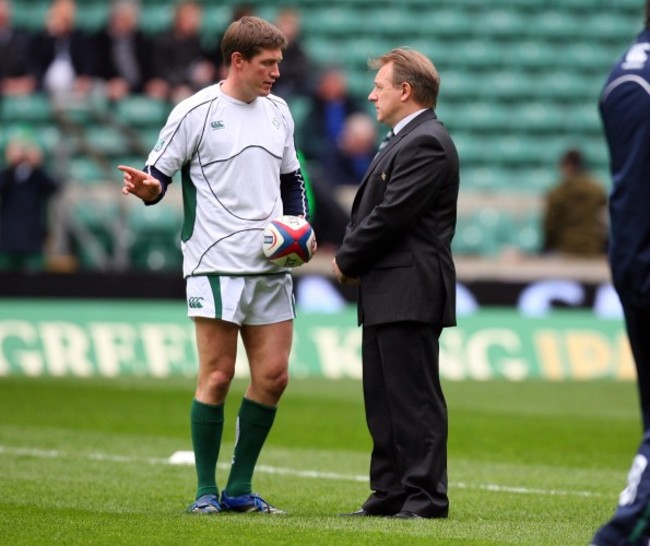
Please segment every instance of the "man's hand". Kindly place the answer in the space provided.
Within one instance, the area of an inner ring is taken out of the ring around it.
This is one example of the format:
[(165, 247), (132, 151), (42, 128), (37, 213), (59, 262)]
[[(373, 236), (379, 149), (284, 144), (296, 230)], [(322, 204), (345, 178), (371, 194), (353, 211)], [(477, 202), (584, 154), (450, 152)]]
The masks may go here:
[(340, 284), (349, 285), (359, 285), (359, 279), (346, 276), (347, 275), (343, 274), (339, 268), (335, 258), (333, 258), (331, 265), (333, 272), (337, 280)]
[(162, 193), (162, 185), (158, 180), (146, 172), (128, 166), (120, 165), (117, 168), (124, 173), (122, 193), (126, 195), (132, 194), (144, 201), (153, 201)]

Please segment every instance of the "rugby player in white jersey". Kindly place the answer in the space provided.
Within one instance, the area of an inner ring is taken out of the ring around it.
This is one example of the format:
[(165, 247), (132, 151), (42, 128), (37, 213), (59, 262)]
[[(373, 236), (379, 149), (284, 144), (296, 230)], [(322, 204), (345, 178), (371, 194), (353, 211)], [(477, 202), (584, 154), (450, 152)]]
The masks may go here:
[[(285, 101), (270, 92), (280, 73), (279, 67), (287, 39), (276, 27), (256, 17), (244, 17), (228, 26), (220, 47), (229, 72), (225, 80), (204, 89), (178, 104), (172, 111), (143, 170), (119, 165), (124, 174), (122, 193), (138, 197), (148, 204), (160, 202), (173, 176), (181, 170), (185, 222), (182, 229), (183, 269), (187, 284), (188, 315), (194, 320), (199, 360), (197, 387), (191, 409), (191, 430), (198, 482), (195, 502), (188, 507), (189, 513), (216, 514), (225, 511), (282, 513), (251, 490), (254, 468), (275, 416), (277, 405), (288, 381), (288, 362), (293, 332), (294, 305), (292, 279), (289, 271), (267, 261), (262, 252), (262, 229), (272, 219), (283, 214), (308, 215), (304, 184), (294, 145), (294, 122)], [(237, 437), (229, 479), (220, 496), (215, 477), (223, 427), (224, 404), (234, 375), (238, 333), (242, 335), (252, 377), (240, 407), (237, 422)]]

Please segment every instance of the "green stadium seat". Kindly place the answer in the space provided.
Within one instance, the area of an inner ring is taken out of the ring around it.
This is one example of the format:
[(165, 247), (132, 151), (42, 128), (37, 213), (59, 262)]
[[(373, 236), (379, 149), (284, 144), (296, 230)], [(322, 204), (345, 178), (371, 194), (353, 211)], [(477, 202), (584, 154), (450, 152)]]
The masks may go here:
[(302, 127), (310, 110), (311, 104), (311, 99), (309, 96), (297, 95), (293, 95), (288, 101), (288, 103), (296, 128)]
[(147, 237), (155, 235), (172, 236), (175, 234), (180, 235), (180, 230), (182, 221), (180, 211), (175, 209), (172, 205), (152, 206), (143, 206), (142, 203), (136, 203), (129, 207), (127, 220), (129, 228), (138, 236)]
[(180, 245), (180, 235), (182, 223), (182, 218), (179, 211), (168, 205), (145, 207), (139, 202), (129, 207), (127, 223), (130, 234), (130, 257), (132, 267), (139, 270), (158, 271), (180, 271), (182, 260)]
[(135, 270), (154, 272), (176, 272), (180, 274), (182, 270), (182, 255), (181, 250), (170, 242), (154, 241), (150, 241), (145, 243), (136, 245), (131, 249), (130, 256), (130, 265)]
[(69, 159), (68, 168), (68, 176), (71, 182), (81, 185), (95, 185), (100, 184), (107, 179), (106, 169), (98, 164), (93, 158), (81, 156), (82, 157), (73, 157)]
[(540, 86), (540, 94), (549, 99), (560, 102), (581, 102), (585, 96), (600, 92), (600, 88), (594, 89), (590, 79), (583, 80), (581, 76), (567, 67), (566, 69), (562, 69), (545, 72), (539, 79), (544, 83)]
[(566, 124), (567, 119), (565, 110), (557, 105), (549, 102), (534, 101), (536, 102), (527, 102), (511, 107), (509, 116), (510, 128), (516, 131), (536, 133), (552, 133), (561, 130)]
[[(341, 37), (346, 38), (357, 37), (362, 33), (364, 24), (364, 17), (359, 13), (355, 13), (354, 9), (346, 6), (334, 6), (330, 5), (322, 8), (312, 8), (305, 10), (301, 21), (302, 31), (304, 35), (310, 38), (315, 36), (330, 37)], [(337, 57), (333, 57), (329, 59), (331, 63)]]
[(17, 122), (26, 123), (44, 123), (52, 120), (52, 107), (49, 99), (45, 94), (35, 93), (35, 94), (23, 96), (3, 96), (0, 102), (0, 118), (3, 123), (13, 123)]
[(480, 24), (476, 26), (476, 32), (481, 36), (485, 36), (502, 40), (518, 40), (521, 36), (526, 34), (530, 22), (517, 10), (501, 8), (494, 8), (482, 14), (480, 18)]
[(131, 128), (144, 127), (154, 127), (161, 128), (171, 110), (171, 105), (164, 101), (155, 99), (144, 95), (132, 95), (122, 99), (115, 104), (115, 114), (118, 121)]
[(38, 31), (43, 28), (47, 11), (51, 3), (50, 1), (26, 2), (16, 2), (12, 2), (12, 18), (13, 24), (20, 28), (26, 29), (30, 31)]
[(115, 249), (117, 229), (122, 222), (117, 200), (90, 198), (76, 203), (70, 210), (70, 221), (72, 226), (71, 239), (72, 246), (76, 248), (76, 252), (78, 256), (81, 269), (86, 270), (107, 269), (110, 265), (111, 257)]
[(510, 242), (516, 249), (525, 254), (537, 254), (542, 250), (543, 242), (544, 244), (541, 226), (541, 220), (539, 212), (529, 212), (515, 222), (511, 232), (512, 236)]
[(88, 146), (96, 153), (108, 157), (122, 156), (129, 153), (130, 149), (130, 145), (128, 139), (119, 129), (109, 126), (100, 126), (94, 125), (86, 128), (85, 133), (85, 139)]
[(463, 168), (463, 158), (461, 155), (460, 187), (462, 191), (486, 191), (491, 193), (509, 191), (513, 185), (512, 170), (495, 165), (472, 168)]
[(326, 66), (332, 63), (334, 59), (337, 59), (338, 54), (340, 51), (340, 45), (338, 44), (330, 38), (315, 34), (307, 34), (305, 41), (305, 48), (312, 59), (317, 66)]
[(471, 36), (475, 31), (477, 23), (473, 17), (469, 17), (465, 11), (456, 7), (452, 8), (430, 9), (421, 10), (416, 18), (419, 28), (427, 29), (429, 35), (438, 39), (443, 38), (447, 38), (457, 40), (459, 36)]
[(141, 6), (140, 13), (141, 28), (143, 32), (150, 35), (158, 33), (170, 28), (172, 22), (174, 10), (173, 5), (161, 3), (151, 4), (148, 3)]
[(566, 126), (573, 132), (583, 133), (586, 135), (599, 135), (602, 131), (602, 125), (600, 120), (597, 102), (595, 98), (593, 101), (583, 102), (564, 109), (564, 114), (566, 121)]
[(584, 21), (578, 17), (572, 17), (565, 12), (558, 9), (548, 9), (537, 14), (534, 19), (534, 24), (530, 25), (527, 34), (535, 36), (550, 43), (552, 43), (558, 39), (573, 42), (574, 38), (582, 34), (582, 26), (584, 26)]
[(486, 229), (478, 223), (474, 217), (470, 218), (459, 218), (457, 225), (456, 233), (452, 242), (452, 251), (458, 254), (483, 256), (487, 257), (496, 255), (499, 250), (499, 245), (494, 232)]
[(33, 131), (34, 137), (39, 144), (46, 155), (51, 155), (58, 151), (66, 151), (66, 141), (58, 126), (54, 124), (45, 124), (43, 125), (37, 125), (33, 127)]
[[(402, 5), (398, 7), (389, 6), (382, 9), (368, 10), (359, 15), (358, 18), (363, 24), (363, 29), (369, 34), (393, 41), (393, 47), (400, 45), (406, 45), (413, 35), (422, 30), (422, 24), (419, 15), (408, 9), (408, 6)], [(400, 42), (397, 44), (394, 43), (396, 41)]]
[[(539, 82), (526, 73), (503, 69), (490, 71), (486, 73), (479, 73), (474, 76), (474, 86), (481, 97), (506, 101), (529, 99), (538, 95), (543, 96), (546, 92), (546, 85), (541, 86)], [(477, 85), (477, 81), (480, 81), (480, 85)]]
[(75, 24), (80, 28), (89, 32), (95, 32), (105, 25), (108, 19), (110, 7), (110, 3), (93, 1), (94, 2), (86, 2), (76, 10)]
[(503, 58), (507, 65), (517, 70), (531, 70), (553, 68), (557, 63), (557, 53), (553, 47), (549, 47), (549, 44), (538, 40), (531, 40), (529, 39), (509, 44), (503, 50)]
[(534, 195), (542, 195), (557, 183), (556, 167), (558, 156), (553, 161), (549, 161), (548, 164), (536, 167), (529, 167), (520, 171), (516, 171), (512, 176), (519, 177), (521, 183), (517, 186), (513, 185), (513, 189), (517, 189), (523, 193), (528, 193)]
[(639, 31), (640, 21), (637, 15), (633, 18), (620, 14), (616, 14), (609, 11), (596, 10), (588, 16), (585, 25), (585, 29), (589, 32), (591, 36), (598, 36), (599, 40), (607, 40), (619, 44), (622, 36), (634, 36)]
[(474, 68), (488, 69), (503, 66), (504, 55), (503, 48), (500, 44), (488, 40), (476, 39), (468, 39), (455, 44), (454, 46), (448, 49), (447, 53), (442, 53), (443, 56), (457, 68), (461, 68), (468, 71)]
[(504, 129), (507, 125), (510, 114), (508, 107), (496, 103), (476, 101), (459, 108), (449, 109), (449, 113), (445, 113), (444, 119), (440, 116), (452, 132), (456, 130), (484, 132), (497, 132)]
[(485, 137), (476, 135), (471, 132), (452, 131), (452, 136), (457, 147), (461, 163), (461, 165), (474, 165), (478, 163), (484, 163), (489, 156), (489, 153), (486, 153), (486, 148), (484, 143)]
[[(211, 40), (216, 40), (226, 28), (230, 22), (232, 15), (232, 8), (228, 5), (216, 4), (204, 4), (202, 20), (202, 34), (207, 38)], [(215, 45), (219, 45), (215, 41)]]
[(152, 150), (156, 144), (159, 138), (161, 128), (155, 128), (137, 128), (137, 137), (140, 144), (147, 152)]

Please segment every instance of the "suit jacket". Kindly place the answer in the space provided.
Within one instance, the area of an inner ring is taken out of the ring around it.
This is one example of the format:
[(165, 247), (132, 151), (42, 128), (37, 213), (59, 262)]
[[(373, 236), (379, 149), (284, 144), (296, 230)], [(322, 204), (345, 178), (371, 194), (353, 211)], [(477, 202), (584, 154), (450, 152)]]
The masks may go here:
[[(113, 55), (114, 38), (110, 34), (107, 29), (102, 29), (94, 36), (95, 44), (95, 57), (96, 75), (105, 80), (109, 80), (116, 77), (124, 77), (120, 70)], [(137, 82), (130, 82), (132, 92), (141, 92), (145, 82), (149, 79), (152, 63), (152, 54), (150, 42), (146, 36), (140, 31), (136, 31), (133, 35), (133, 44), (136, 64), (140, 74), (140, 80)]]
[(456, 325), (455, 304), (455, 269), (451, 253), (451, 243), (455, 230), (459, 181), (459, 162), (456, 149), (447, 131), (432, 110), (427, 110), (409, 122), (374, 159), (362, 181), (352, 206), (351, 217), (344, 240), (336, 255), (337, 264), (344, 275), (360, 278), (358, 309), (359, 323), (367, 326), (400, 321), (418, 321), (444, 326)]
[(67, 39), (55, 37), (44, 31), (36, 35), (33, 41), (30, 56), (32, 64), (32, 70), (40, 85), (42, 86), (44, 77), (49, 67), (56, 57), (57, 49), (65, 44), (69, 45), (69, 51), (76, 76), (92, 76), (94, 73), (93, 60), (91, 43), (86, 34), (79, 30), (73, 30), (70, 34)]

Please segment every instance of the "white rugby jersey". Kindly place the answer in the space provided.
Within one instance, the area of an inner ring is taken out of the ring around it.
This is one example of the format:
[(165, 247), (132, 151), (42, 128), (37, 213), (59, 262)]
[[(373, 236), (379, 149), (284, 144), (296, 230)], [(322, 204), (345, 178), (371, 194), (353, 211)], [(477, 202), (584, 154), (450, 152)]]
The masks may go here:
[(251, 103), (242, 102), (223, 93), (219, 83), (206, 88), (178, 104), (171, 113), (155, 147), (146, 162), (169, 177), (181, 170), (184, 211), (184, 222), (182, 231), (183, 273), (185, 277), (205, 273), (238, 274), (272, 273), (286, 270), (267, 261), (262, 252), (262, 230), (270, 220), (283, 214), (280, 187), (280, 174), (294, 172), (300, 168), (294, 144), (294, 122), (285, 101), (276, 96), (259, 97)]

